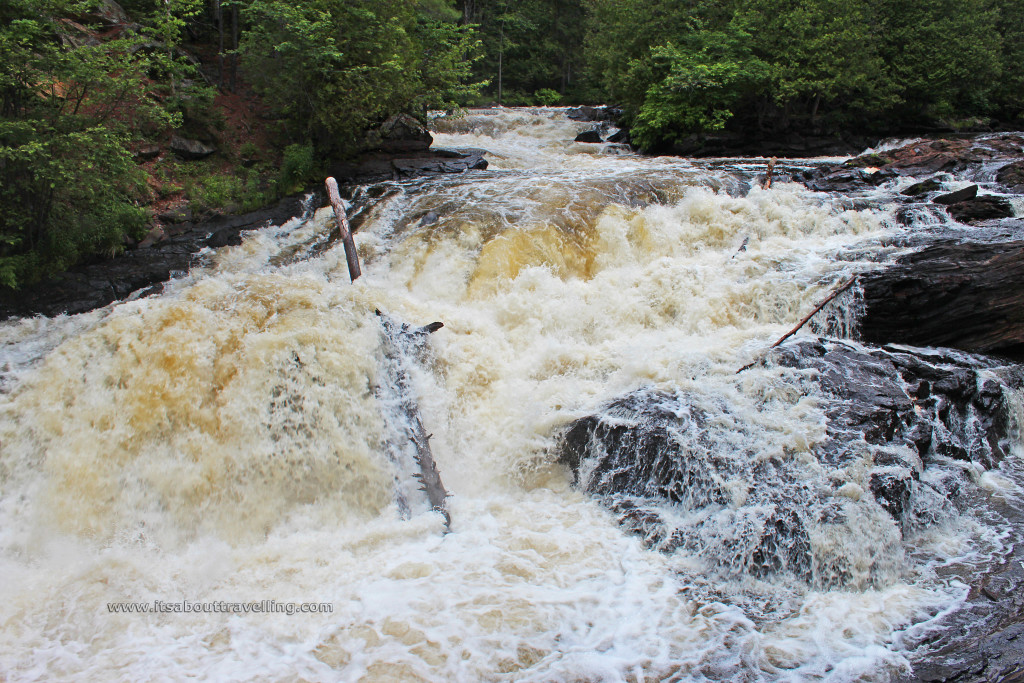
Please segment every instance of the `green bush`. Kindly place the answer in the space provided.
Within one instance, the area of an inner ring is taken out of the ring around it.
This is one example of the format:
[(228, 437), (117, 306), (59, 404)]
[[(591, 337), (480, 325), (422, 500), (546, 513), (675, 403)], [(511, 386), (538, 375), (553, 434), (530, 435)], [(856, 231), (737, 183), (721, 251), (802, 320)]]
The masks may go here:
[(278, 181), (279, 192), (283, 195), (297, 192), (303, 189), (305, 185), (316, 179), (318, 168), (312, 145), (308, 144), (290, 144), (284, 150)]
[(533, 98), (536, 103), (542, 106), (555, 106), (562, 102), (562, 96), (555, 90), (548, 88), (543, 88), (534, 92)]

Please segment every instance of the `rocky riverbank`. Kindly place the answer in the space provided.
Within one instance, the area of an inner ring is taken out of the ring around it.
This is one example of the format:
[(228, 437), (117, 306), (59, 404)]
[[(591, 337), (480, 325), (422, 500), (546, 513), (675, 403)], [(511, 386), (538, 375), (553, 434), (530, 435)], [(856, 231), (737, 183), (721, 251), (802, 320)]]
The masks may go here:
[[(162, 283), (200, 263), (202, 250), (240, 244), (243, 232), (278, 225), (327, 205), (326, 197), (318, 186), (305, 193), (289, 196), (266, 208), (238, 215), (218, 215), (205, 220), (192, 221), (190, 212), (160, 217), (146, 239), (128, 246), (125, 252), (113, 258), (81, 265), (50, 279), (16, 291), (0, 290), (0, 319), (38, 315), (78, 314), (130, 296), (144, 296), (160, 291)], [(327, 172), (348, 185), (404, 179), (431, 174), (456, 173), (487, 168), (486, 150), (433, 148), (430, 133), (411, 117), (399, 115), (368, 135), (376, 136), (371, 149), (352, 160), (331, 165)]]

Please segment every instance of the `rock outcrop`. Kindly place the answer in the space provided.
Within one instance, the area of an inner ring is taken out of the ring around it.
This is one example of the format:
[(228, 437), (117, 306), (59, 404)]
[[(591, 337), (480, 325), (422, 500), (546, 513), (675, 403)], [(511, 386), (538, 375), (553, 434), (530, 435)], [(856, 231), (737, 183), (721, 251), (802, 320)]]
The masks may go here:
[[(931, 176), (941, 173), (959, 173), (986, 162), (1021, 160), (1024, 155), (1024, 134), (1003, 134), (998, 136), (977, 136), (961, 139), (943, 139), (919, 141), (896, 149), (859, 155), (841, 164), (825, 166), (805, 172), (796, 178), (817, 191), (846, 192), (867, 190), (897, 176)], [(1001, 180), (997, 180), (1005, 185), (1016, 183), (1015, 164), (1008, 164)], [(940, 189), (936, 187), (923, 188), (917, 187), (914, 196)]]
[(170, 144), (170, 149), (180, 158), (186, 160), (198, 160), (206, 158), (216, 152), (216, 148), (197, 140), (181, 137), (183, 136), (173, 135)]
[(990, 244), (971, 243), (934, 245), (901, 258), (891, 267), (861, 276), (865, 310), (859, 322), (861, 338), (869, 342), (951, 347), (968, 351), (1009, 355), (1019, 358), (1024, 352), (1024, 241)]
[(282, 200), (272, 207), (236, 216), (220, 216), (198, 224), (187, 222), (178, 224), (166, 235), (157, 230), (159, 239), (147, 240), (138, 248), (106, 261), (76, 267), (53, 279), (17, 291), (3, 290), (0, 294), (0, 320), (16, 316), (75, 314), (98, 308), (133, 294), (143, 296), (160, 291), (163, 283), (175, 273), (183, 273), (198, 262), (198, 252), (205, 247), (218, 247), (241, 243), (241, 232), (284, 222), (303, 213), (303, 197), (293, 196)]
[[(569, 425), (560, 439), (559, 459), (573, 470), (578, 484), (614, 511), (625, 528), (642, 536), (649, 546), (668, 552), (681, 548), (713, 558), (718, 571), (762, 577), (783, 573), (817, 586), (866, 585), (873, 570), (856, 569), (846, 542), (816, 547), (811, 538), (826, 532), (835, 538), (875, 532), (879, 543), (890, 543), (957, 514), (971, 483), (959, 461), (990, 469), (1007, 454), (1010, 423), (1007, 387), (1021, 384), (1020, 370), (982, 357), (962, 353), (867, 347), (834, 340), (788, 342), (770, 353), (765, 363), (794, 371), (783, 380), (798, 392), (816, 395), (825, 407), (825, 438), (809, 446), (809, 454), (818, 465), (809, 468), (801, 458), (762, 454), (736, 433), (749, 427), (731, 415), (732, 407), (690, 393), (641, 390), (622, 397)], [(877, 509), (893, 520), (888, 528), (874, 516), (873, 532), (864, 526)], [(853, 517), (857, 528), (844, 526)]]

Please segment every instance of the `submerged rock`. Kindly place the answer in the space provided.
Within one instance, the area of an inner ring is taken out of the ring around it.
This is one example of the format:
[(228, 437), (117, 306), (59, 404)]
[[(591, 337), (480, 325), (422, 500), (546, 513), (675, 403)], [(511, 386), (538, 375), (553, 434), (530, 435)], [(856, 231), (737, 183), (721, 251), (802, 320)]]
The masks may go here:
[[(644, 537), (647, 545), (668, 552), (683, 547), (694, 553), (714, 555), (731, 571), (761, 576), (782, 571), (809, 582), (812, 577), (812, 559), (805, 517), (811, 492), (782, 461), (749, 459), (745, 453), (734, 454), (728, 433), (719, 428), (721, 417), (699, 406), (691, 394), (641, 390), (611, 402), (597, 414), (581, 418), (568, 427), (561, 441), (560, 460), (574, 470), (579, 485), (605, 502), (619, 517), (624, 527)], [(690, 515), (686, 524), (671, 524), (672, 513), (665, 505)], [(728, 412), (728, 406), (716, 405), (714, 410)]]

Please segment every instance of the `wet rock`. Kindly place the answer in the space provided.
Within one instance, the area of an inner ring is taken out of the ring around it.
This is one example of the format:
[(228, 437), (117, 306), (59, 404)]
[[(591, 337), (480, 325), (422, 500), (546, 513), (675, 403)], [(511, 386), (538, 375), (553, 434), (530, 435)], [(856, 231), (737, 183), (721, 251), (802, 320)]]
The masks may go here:
[(622, 112), (619, 108), (605, 106), (601, 107), (584, 106), (567, 109), (566, 115), (570, 120), (588, 122), (593, 122), (614, 121), (621, 117)]
[(590, 130), (579, 133), (574, 139), (575, 142), (588, 143), (599, 143), (603, 142), (601, 134), (600, 128), (595, 128)]
[(223, 228), (213, 233), (207, 240), (207, 246), (214, 248), (219, 248), (229, 246), (239, 246), (242, 242), (242, 237), (240, 233), (229, 228)]
[[(1003, 159), (1020, 159), (1024, 136), (1016, 134), (1003, 134), (997, 138), (978, 136), (962, 139), (943, 139), (918, 141), (896, 149), (861, 155), (840, 164), (817, 169), (801, 179), (812, 189), (822, 191), (853, 191), (867, 189), (872, 184), (856, 183), (858, 176), (852, 175), (844, 178), (841, 172), (856, 169), (878, 169), (887, 179), (896, 176), (930, 176), (939, 173), (963, 170), (981, 163)], [(829, 182), (829, 178), (833, 178), (835, 182)]]
[(625, 129), (620, 129), (607, 138), (606, 142), (617, 144), (629, 144), (630, 142), (629, 132)]
[[(934, 484), (927, 487), (918, 484), (924, 468), (948, 468), (946, 458), (973, 462), (987, 469), (999, 463), (1010, 450), (1010, 402), (1005, 387), (1020, 383), (1019, 370), (1012, 366), (1003, 366), (988, 358), (946, 350), (920, 350), (861, 347), (832, 339), (786, 343), (770, 355), (770, 362), (787, 367), (816, 370), (820, 389), (829, 400), (827, 408), (827, 439), (813, 448), (819, 462), (841, 465), (863, 457), (865, 443), (875, 464), (868, 487), (880, 505), (901, 523), (914, 525), (915, 498), (923, 487), (934, 492)], [(943, 494), (946, 504), (954, 504), (959, 493), (961, 472), (954, 466)], [(922, 461), (918, 464), (897, 449), (904, 445)]]
[(936, 203), (946, 205), (951, 205), (973, 199), (976, 197), (979, 189), (978, 185), (971, 185), (960, 190), (937, 196), (932, 200)]
[(1018, 161), (1006, 165), (1000, 168), (996, 175), (996, 181), (1006, 187), (1011, 191), (1017, 193), (1024, 193), (1024, 161)]
[(398, 114), (389, 118), (378, 128), (367, 133), (366, 149), (379, 150), (387, 153), (396, 154), (414, 152), (424, 152), (429, 148), (433, 141), (431, 134), (424, 125), (414, 118), (406, 114)]
[(194, 139), (185, 138), (177, 135), (173, 135), (171, 140), (170, 147), (171, 151), (184, 160), (199, 160), (207, 157), (216, 152), (216, 148)]
[(351, 161), (332, 164), (328, 170), (328, 175), (333, 176), (341, 182), (352, 183), (362, 183), (383, 181), (445, 173), (459, 173), (470, 170), (485, 170), (489, 165), (484, 157), (486, 150), (474, 148), (456, 149), (430, 149), (425, 152), (396, 155), (384, 154), (368, 154)]
[(1007, 454), (1010, 437), (1008, 386), (1021, 384), (1021, 371), (984, 357), (957, 352), (866, 347), (853, 343), (821, 339), (785, 343), (770, 354), (765, 363), (794, 370), (786, 381), (802, 392), (814, 391), (825, 405), (826, 437), (810, 447), (810, 454), (845, 493), (830, 493), (821, 481), (810, 481), (799, 460), (767, 457), (738, 445), (751, 442), (736, 438), (747, 426), (730, 414), (731, 408), (690, 393), (641, 390), (625, 395), (568, 425), (558, 443), (559, 460), (573, 470), (577, 485), (596, 497), (619, 516), (620, 523), (653, 548), (668, 552), (683, 548), (695, 555), (715, 558), (716, 570), (762, 577), (783, 574), (819, 585), (843, 585), (854, 578), (842, 552), (827, 549), (811, 550), (811, 528), (843, 524), (853, 506), (876, 505), (893, 519), (899, 531), (917, 530), (950, 519), (962, 505), (965, 493), (973, 486), (952, 458), (970, 461), (982, 468), (991, 468)]
[(968, 351), (1019, 356), (1024, 353), (1024, 241), (986, 244), (938, 244), (901, 258), (892, 267), (862, 276), (864, 312), (859, 321), (860, 337), (869, 342), (951, 347)]
[[(729, 435), (689, 394), (641, 390), (613, 401), (595, 414), (578, 419), (567, 428), (560, 442), (560, 460), (574, 470), (578, 485), (599, 498), (618, 515), (624, 527), (643, 537), (647, 545), (668, 552), (684, 547), (693, 552), (724, 557), (719, 570), (760, 576), (785, 573), (806, 581), (812, 580), (811, 546), (805, 518), (810, 491), (784, 463), (730, 454)], [(684, 525), (673, 525), (666, 504), (688, 518)]]
[(947, 207), (949, 214), (956, 220), (962, 223), (971, 224), (987, 220), (1013, 217), (1012, 205), (1008, 199), (990, 195), (964, 201), (960, 201)]
[(437, 222), (440, 218), (439, 214), (435, 211), (431, 210), (424, 214), (417, 224), (418, 226), (422, 227), (431, 225)]
[(816, 191), (837, 192), (857, 192), (875, 187), (892, 178), (893, 173), (857, 168), (835, 167), (820, 169), (807, 174), (802, 178), (808, 188)]
[(1024, 680), (1024, 589), (1024, 544), (1018, 543), (1009, 546), (1003, 554), (1002, 560), (965, 578), (971, 587), (965, 603), (942, 619), (941, 628), (928, 629), (927, 641), (920, 643), (911, 640), (907, 644), (913, 671), (897, 679), (898, 683), (913, 683), (941, 681), (954, 681), (967, 683), (999, 681), (1007, 683)]
[(912, 197), (920, 196), (941, 189), (941, 183), (934, 179), (927, 179), (927, 180), (914, 184), (908, 187), (901, 192), (902, 195)]

